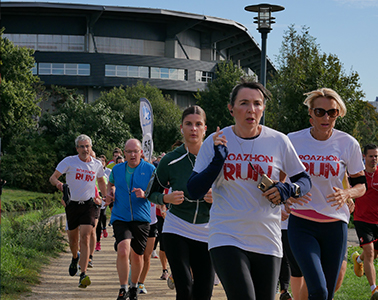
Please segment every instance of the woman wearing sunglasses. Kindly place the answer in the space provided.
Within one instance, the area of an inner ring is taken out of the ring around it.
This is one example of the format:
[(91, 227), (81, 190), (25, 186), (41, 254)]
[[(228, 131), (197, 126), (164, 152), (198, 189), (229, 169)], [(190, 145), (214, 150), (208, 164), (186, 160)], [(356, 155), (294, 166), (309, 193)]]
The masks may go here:
[[(361, 197), (365, 192), (366, 179), (364, 173), (364, 166), (360, 147), (357, 141), (347, 133), (334, 129), (336, 118), (346, 116), (346, 107), (340, 96), (330, 88), (323, 88), (308, 93), (304, 104), (308, 106), (311, 127), (288, 135), (308, 173), (311, 177), (312, 185), (310, 192), (311, 201), (300, 206), (295, 203), (292, 207), (292, 211), (289, 219), (288, 232), (289, 243), (296, 260), (305, 278), (309, 294), (308, 299), (332, 300), (339, 272), (346, 250), (347, 230), (350, 214), (346, 203), (349, 198)], [(346, 171), (350, 174), (350, 188), (343, 189), (342, 181)]]

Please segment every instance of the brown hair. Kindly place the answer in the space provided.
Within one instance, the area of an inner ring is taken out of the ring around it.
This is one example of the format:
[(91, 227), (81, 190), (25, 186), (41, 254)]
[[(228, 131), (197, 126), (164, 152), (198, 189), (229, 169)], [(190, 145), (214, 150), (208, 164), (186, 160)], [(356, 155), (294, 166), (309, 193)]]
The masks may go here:
[(247, 88), (260, 90), (264, 97), (264, 105), (266, 101), (266, 100), (270, 100), (272, 95), (271, 95), (270, 91), (265, 88), (262, 84), (258, 82), (250, 81), (242, 77), (239, 82), (232, 90), (230, 94), (230, 103), (231, 107), (233, 107), (237, 96), (239, 91), (243, 88)]
[(183, 123), (184, 120), (186, 116), (193, 114), (197, 114), (201, 116), (203, 119), (205, 124), (206, 122), (206, 115), (205, 111), (199, 106), (196, 105), (189, 107), (184, 110), (182, 116), (181, 122)]

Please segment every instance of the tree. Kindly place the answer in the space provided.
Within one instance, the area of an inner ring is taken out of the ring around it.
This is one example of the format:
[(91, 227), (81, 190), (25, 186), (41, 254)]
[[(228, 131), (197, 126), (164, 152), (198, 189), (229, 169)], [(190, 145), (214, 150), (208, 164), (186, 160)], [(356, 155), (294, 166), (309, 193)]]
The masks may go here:
[(303, 94), (319, 88), (326, 87), (334, 89), (341, 97), (345, 101), (348, 111), (347, 115), (341, 119), (339, 117), (335, 127), (352, 135), (358, 121), (359, 122), (363, 118), (360, 101), (364, 96), (359, 79), (358, 72), (352, 71), (347, 75), (342, 64), (336, 55), (321, 53), (320, 46), (316, 43), (316, 39), (310, 35), (308, 27), (303, 27), (301, 34), (296, 31), (294, 25), (291, 25), (285, 33), (279, 55), (277, 60), (278, 64), (278, 70), (271, 81), (267, 85), (273, 95), (273, 100), (267, 104), (266, 115), (266, 124), (271, 127), (285, 133), (299, 130), (309, 126), (308, 108), (303, 104), (305, 97)]
[(234, 86), (235, 86), (242, 76), (246, 76), (245, 72), (241, 69), (234, 65), (232, 61), (221, 61), (218, 65), (214, 80), (208, 83), (206, 90), (197, 92), (195, 97), (199, 106), (203, 108), (207, 114), (207, 122), (208, 133), (214, 132), (218, 125), (221, 129), (233, 123), (233, 119), (228, 110), (227, 105), (229, 102), (229, 96)]
[(41, 136), (36, 130), (32, 130), (26, 135), (19, 135), (12, 138), (9, 145), (7, 153), (2, 157), (1, 162), (2, 171), (1, 175), (3, 179), (6, 179), (7, 185), (31, 191), (46, 192), (55, 192), (56, 188), (50, 184), (49, 179), (54, 170), (58, 162), (56, 153), (52, 144)]
[(41, 110), (37, 104), (41, 99), (43, 90), (38, 77), (32, 74), (32, 69), (34, 66), (33, 50), (16, 46), (3, 36), (4, 29), (1, 29), (0, 47), (1, 55), (1, 77), (0, 116), (1, 120), (0, 131), (0, 135), (5, 152), (6, 151), (12, 137), (18, 134), (23, 134), (28, 129), (34, 128), (37, 124), (37, 118), (40, 114)]
[(353, 130), (352, 135), (355, 137), (362, 147), (368, 144), (372, 143), (378, 145), (378, 115), (376, 111), (374, 106), (369, 103), (365, 101), (359, 101), (359, 109), (361, 109), (363, 119), (357, 122)]
[(76, 151), (74, 143), (75, 138), (80, 134), (85, 134), (92, 138), (93, 147), (97, 154), (101, 154), (105, 153), (109, 155), (115, 147), (123, 147), (126, 140), (132, 137), (129, 126), (123, 122), (124, 116), (122, 112), (113, 110), (104, 103), (100, 102), (89, 104), (85, 103), (83, 96), (78, 94), (73, 90), (53, 86), (52, 94), (56, 100), (55, 102), (56, 110), (53, 114), (44, 113), (41, 118), (40, 123), (41, 133), (45, 139), (49, 141), (54, 148), (57, 154), (58, 161), (69, 155), (75, 155)]
[(155, 152), (169, 151), (173, 143), (181, 137), (178, 129), (181, 121), (181, 111), (168, 96), (164, 97), (161, 90), (147, 83), (144, 86), (142, 82), (138, 82), (135, 86), (121, 87), (116, 87), (106, 93), (102, 93), (100, 97), (95, 101), (95, 105), (103, 105), (114, 111), (122, 113), (122, 122), (129, 125), (131, 135), (137, 139), (142, 140), (142, 132), (139, 117), (139, 102), (140, 98), (145, 98), (150, 101), (153, 111), (154, 119), (153, 138)]

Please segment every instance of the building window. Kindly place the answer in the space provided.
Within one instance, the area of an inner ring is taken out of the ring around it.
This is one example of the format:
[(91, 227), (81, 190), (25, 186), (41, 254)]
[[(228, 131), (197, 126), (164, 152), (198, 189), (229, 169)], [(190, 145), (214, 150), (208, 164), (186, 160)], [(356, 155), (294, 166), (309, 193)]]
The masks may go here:
[(25, 47), (41, 51), (55, 51), (62, 52), (60, 51), (69, 52), (84, 52), (85, 48), (85, 37), (76, 35), (55, 35), (33, 34), (4, 34), (5, 38), (6, 37), (16, 45), (21, 47)]
[(198, 82), (202, 82), (207, 83), (212, 82), (213, 78), (213, 74), (212, 72), (200, 71), (196, 71), (196, 81)]
[(136, 66), (116, 65), (106, 65), (105, 68), (105, 76), (112, 77), (130, 77), (145, 78), (149, 78), (149, 69), (148, 67), (140, 66)]
[(61, 75), (82, 76), (89, 76), (90, 74), (90, 64), (81, 64), (61, 63), (39, 63), (39, 67), (38, 72), (39, 75)]
[(174, 80), (187, 80), (187, 70), (182, 69), (162, 68), (155, 67), (151, 67), (151, 78), (167, 79)]

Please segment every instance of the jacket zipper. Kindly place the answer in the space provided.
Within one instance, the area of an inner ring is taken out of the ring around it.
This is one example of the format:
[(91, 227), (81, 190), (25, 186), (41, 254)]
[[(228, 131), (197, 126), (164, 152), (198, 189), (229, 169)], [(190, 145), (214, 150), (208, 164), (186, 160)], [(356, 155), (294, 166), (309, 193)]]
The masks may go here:
[(199, 209), (199, 201), (197, 198), (197, 203), (196, 210), (194, 215), (193, 224), (197, 223), (196, 222), (197, 217)]
[[(130, 180), (130, 188), (127, 186), (128, 188), (129, 196), (130, 211), (131, 215), (131, 221), (135, 220), (133, 218), (133, 211), (132, 206), (131, 193), (133, 181), (133, 177), (134, 173), (133, 173)], [(127, 182), (126, 184), (127, 185)]]

